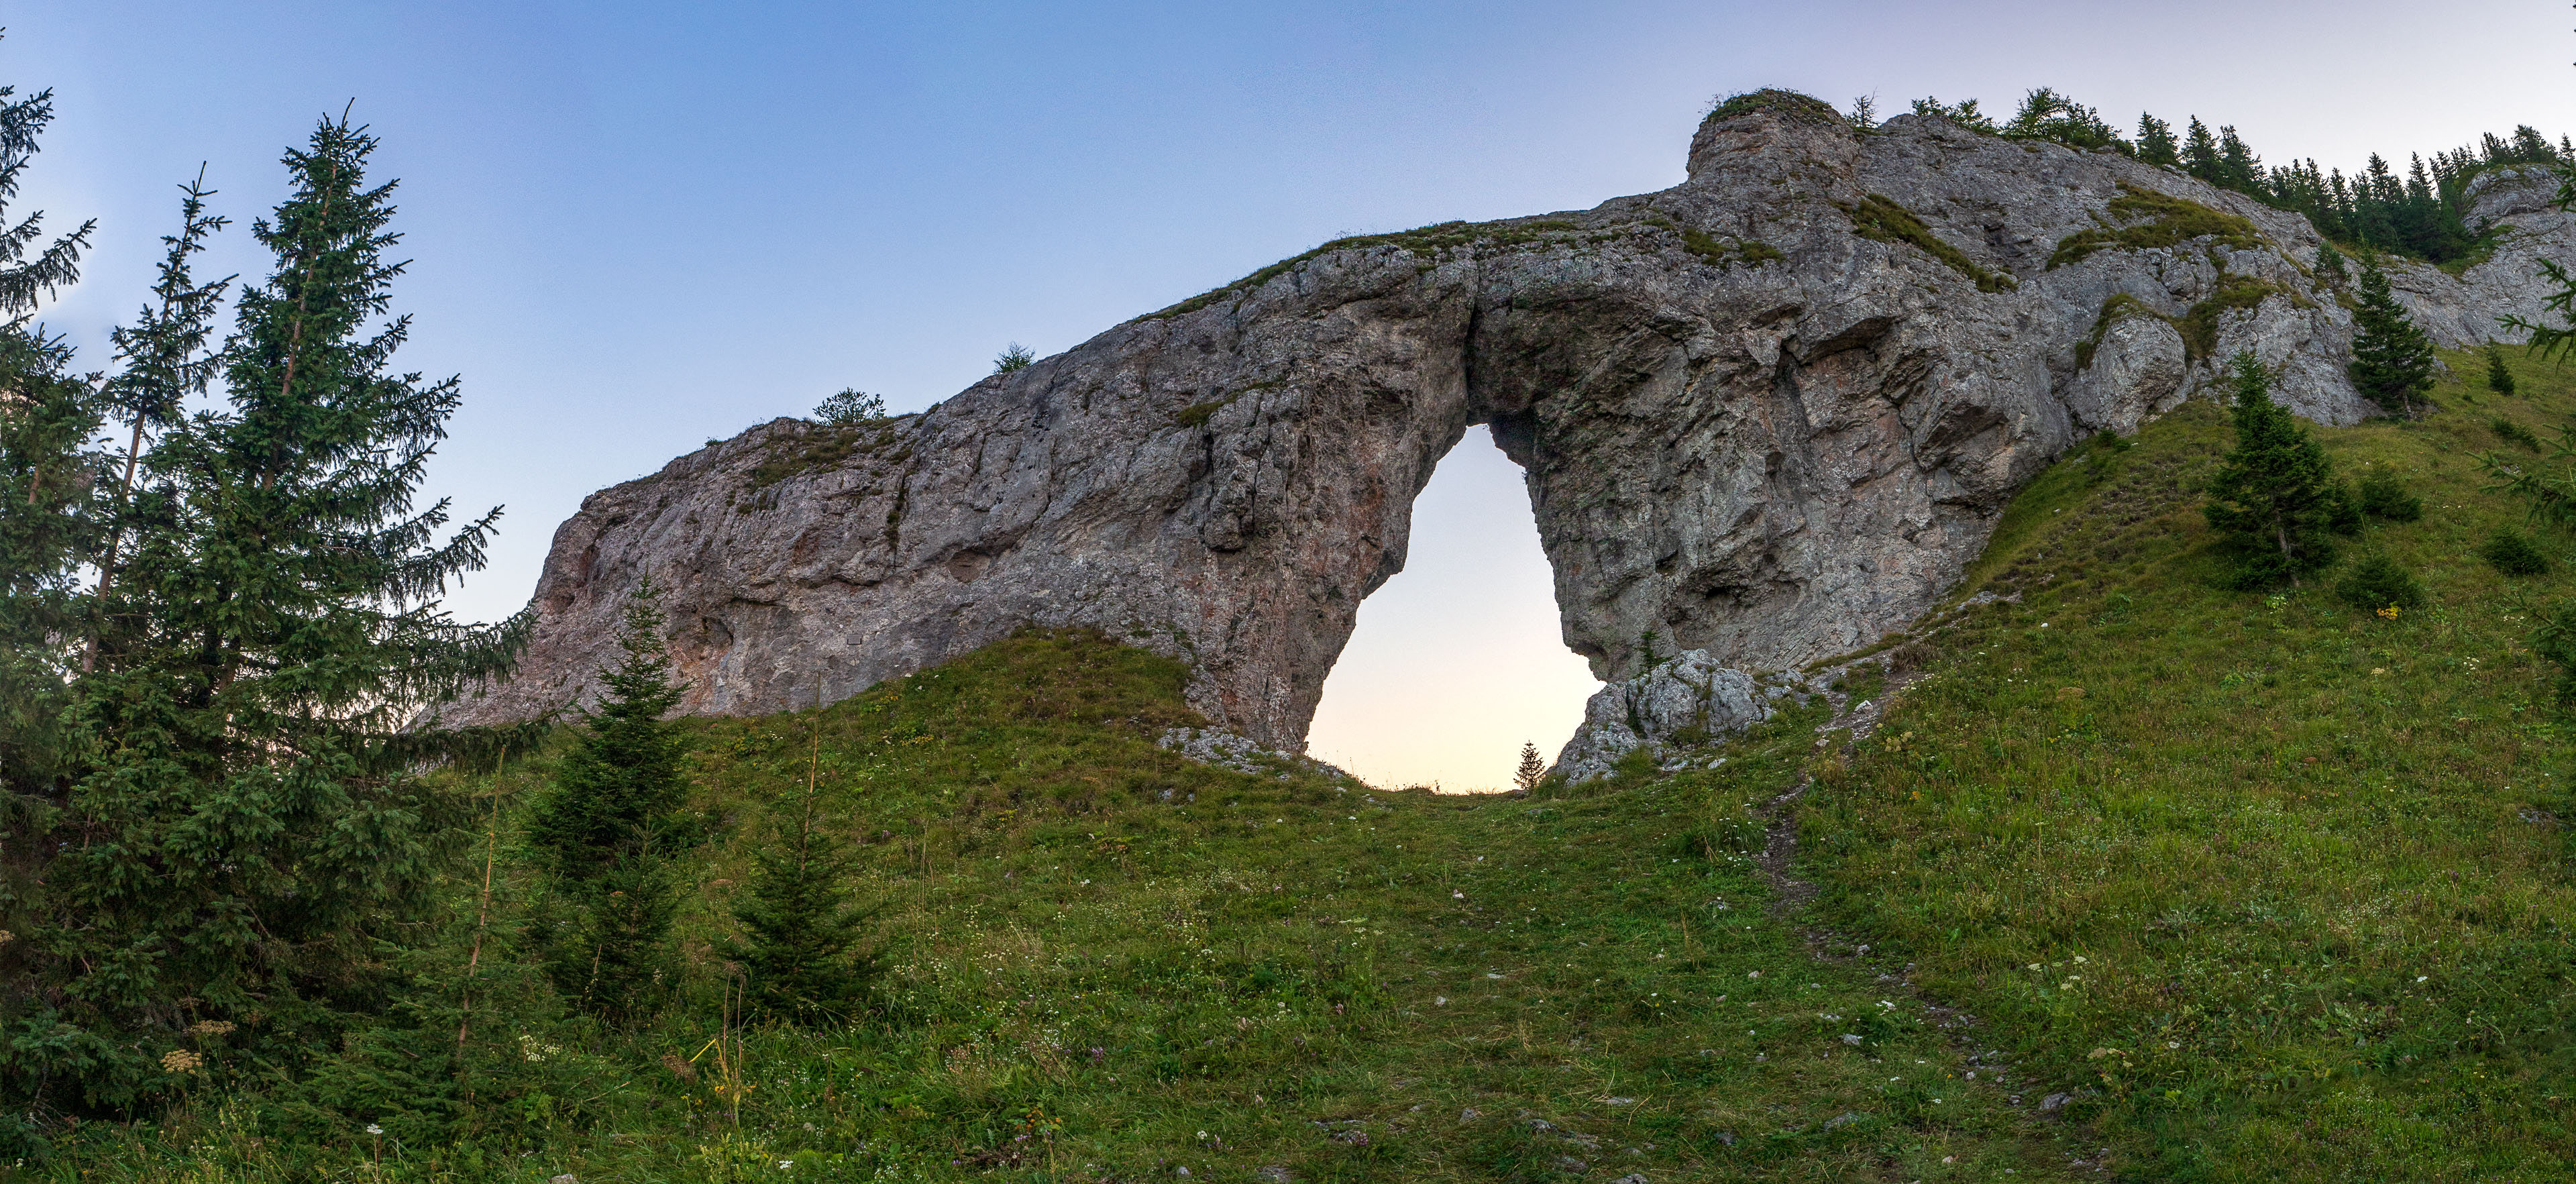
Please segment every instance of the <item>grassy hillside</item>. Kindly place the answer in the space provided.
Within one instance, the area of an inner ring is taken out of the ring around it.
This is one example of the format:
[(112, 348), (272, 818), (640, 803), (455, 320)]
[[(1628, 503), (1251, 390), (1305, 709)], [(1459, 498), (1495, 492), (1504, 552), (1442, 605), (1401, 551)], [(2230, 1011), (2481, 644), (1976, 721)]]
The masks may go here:
[(2073, 1109), (2137, 1156), (2142, 1179), (2538, 1180), (2576, 1178), (2570, 934), (2563, 716), (2531, 647), (2535, 610), (2570, 591), (2567, 574), (2504, 577), (2476, 556), (2493, 528), (2522, 522), (2523, 506), (2487, 490), (2475, 453), (2530, 455), (2489, 426), (2502, 415), (2550, 439), (2576, 406), (2567, 375), (2521, 366), (2522, 399), (2484, 392), (2482, 359), (2462, 353), (2446, 360), (2480, 387), (2446, 383), (2431, 419), (2318, 433), (2345, 475), (2393, 469), (2426, 501), (2421, 522), (2378, 525), (2346, 551), (2383, 550), (2420, 574), (2431, 602), (2391, 619), (2352, 608), (2317, 586), (2265, 596), (2219, 590), (2195, 491), (2231, 438), (2220, 408), (2197, 403), (2149, 428), (2129, 451), (2098, 450), (2059, 464), (2021, 496), (1963, 592), (2017, 595), (1936, 642), (1938, 654), (1873, 736), (1807, 800), (1801, 824), (1834, 921), (1908, 952), (1926, 989), (1977, 1009), (2035, 1070), (2088, 1087)]
[[(333, 1087), (289, 1086), (209, 1044), (204, 1093), (158, 1125), (89, 1124), (9, 1175), (64, 1180), (635, 1180), (1453, 1181), (2542, 1180), (2575, 1177), (2568, 930), (2562, 718), (2530, 644), (2534, 609), (2569, 591), (2570, 576), (2500, 577), (2474, 551), (2521, 508), (2485, 490), (2471, 454), (2517, 448), (2487, 425), (2499, 413), (2546, 435), (2576, 411), (2576, 382), (2526, 366), (2517, 400), (2446, 386), (2429, 421), (2319, 432), (2345, 473), (2394, 468), (2426, 499), (2421, 522), (2375, 526), (2347, 550), (2383, 549), (2420, 573), (2432, 602), (2388, 620), (2309, 587), (2270, 597), (2218, 590), (2195, 490), (2229, 440), (2222, 411), (2193, 403), (2124, 448), (2094, 445), (2055, 466), (2022, 496), (1964, 587), (1946, 630), (1882, 648), (1844, 684), (1888, 703), (1883, 725), (1855, 742), (1818, 703), (1707, 753), (1725, 764), (1525, 799), (1389, 793), (1288, 765), (1254, 775), (1192, 764), (1153, 747), (1163, 728), (1190, 722), (1177, 664), (1079, 635), (1028, 635), (816, 713), (692, 722), (695, 828), (678, 1000), (646, 1031), (608, 1033), (557, 1011), (518, 960), (529, 886), (511, 822), (553, 755), (460, 781), (498, 820), (488, 924), (479, 862), (450, 878), (447, 921), (403, 962), (414, 997), (337, 1059)], [(759, 1029), (720, 1047), (727, 903), (813, 766), (838, 831), (857, 843), (889, 964), (877, 1013), (835, 1030)], [(464, 1081), (407, 1079), (404, 1050), (442, 1046), (471, 1017)], [(480, 1002), (459, 1016), (469, 957)]]

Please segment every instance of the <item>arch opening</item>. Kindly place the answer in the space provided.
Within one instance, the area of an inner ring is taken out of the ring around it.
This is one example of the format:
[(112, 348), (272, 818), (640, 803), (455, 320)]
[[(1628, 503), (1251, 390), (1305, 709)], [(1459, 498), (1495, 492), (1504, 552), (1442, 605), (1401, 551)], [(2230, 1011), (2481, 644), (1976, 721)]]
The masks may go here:
[(1521, 469), (1483, 432), (1472, 430), (1441, 460), (1413, 506), (1404, 568), (1361, 603), (1356, 626), (1326, 680), (1308, 736), (1307, 752), (1379, 786), (1431, 785), (1452, 793), (1509, 789), (1522, 744), (1537, 744), (1542, 759), (1551, 761), (1582, 719), (1586, 700), (1601, 687), (1584, 658), (1564, 645), (1550, 566), (1541, 544)]

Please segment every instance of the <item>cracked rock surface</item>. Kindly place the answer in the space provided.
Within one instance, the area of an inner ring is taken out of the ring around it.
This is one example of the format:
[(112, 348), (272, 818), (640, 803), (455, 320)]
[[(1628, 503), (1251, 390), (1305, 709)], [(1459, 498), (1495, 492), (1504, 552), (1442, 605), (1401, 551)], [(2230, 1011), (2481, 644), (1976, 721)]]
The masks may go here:
[[(1523, 468), (1560, 606), (1563, 638), (1606, 682), (1634, 677), (1657, 655), (1702, 650), (1715, 668), (1776, 670), (1865, 644), (1930, 608), (1980, 549), (2012, 491), (2073, 442), (2102, 429), (2126, 431), (2217, 381), (2217, 362), (2244, 348), (2281, 370), (2280, 399), (2312, 420), (2348, 424), (2368, 411), (2344, 376), (2352, 318), (2306, 269), (2319, 241), (2304, 220), (2133, 159), (1972, 133), (1936, 118), (1901, 116), (1874, 130), (1766, 109), (1701, 126), (1681, 185), (1580, 211), (1340, 241), (963, 391), (925, 413), (844, 428), (778, 419), (591, 497), (558, 532), (534, 596), (535, 632), (516, 678), (444, 709), (448, 724), (527, 719), (595, 694), (626, 597), (648, 576), (661, 592), (688, 713), (762, 713), (836, 700), (1031, 627), (1090, 627), (1188, 662), (1190, 701), (1218, 728), (1269, 749), (1296, 753), (1362, 599), (1404, 566), (1411, 505), (1442, 454), (1480, 423)], [(2478, 193), (2479, 212), (2512, 228), (2494, 257), (2457, 279), (2427, 266), (2400, 269), (2397, 291), (2443, 345), (2475, 344), (2504, 312), (2540, 316), (2535, 257), (2576, 262), (2576, 234), (2536, 178), (2501, 175)], [(2122, 225), (2110, 203), (2133, 191), (2176, 196), (2246, 220), (2259, 232), (2250, 247), (2200, 239), (2050, 263), (2068, 235)], [(1854, 210), (1898, 206), (1929, 238), (1862, 232)], [(2205, 346), (2179, 329), (2226, 287), (2261, 296), (2204, 316)]]

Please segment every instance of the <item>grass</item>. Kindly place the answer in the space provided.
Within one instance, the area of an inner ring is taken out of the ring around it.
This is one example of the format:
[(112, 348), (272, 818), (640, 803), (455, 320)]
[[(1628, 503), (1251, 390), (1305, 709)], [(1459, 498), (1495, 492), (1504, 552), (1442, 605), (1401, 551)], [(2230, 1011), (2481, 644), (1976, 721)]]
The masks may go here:
[(1332, 240), (1300, 254), (1266, 266), (1235, 281), (1142, 316), (1137, 321), (1170, 319), (1203, 309), (1224, 300), (1248, 295), (1270, 280), (1318, 257), (1341, 251), (1390, 247), (1418, 254), (1433, 255), (1450, 249), (1472, 246), (1519, 246), (1551, 242), (1581, 232), (1581, 226), (1565, 220), (1540, 218), (1478, 223), (1449, 221), (1394, 233), (1353, 236)]
[[(2320, 583), (2267, 596), (2219, 591), (2194, 490), (2229, 439), (2217, 408), (2197, 402), (2145, 429), (2133, 450), (2096, 469), (2061, 463), (2023, 493), (1962, 590), (2019, 594), (1941, 639), (1944, 653), (1801, 815), (1830, 918), (1915, 958), (1923, 983), (1991, 1021), (1998, 1038), (2046, 1078), (2086, 1085), (2077, 1109), (2132, 1155), (2137, 1178), (2204, 1180), (2544, 1180), (2576, 1174), (2569, 1120), (2576, 894), (2568, 886), (2562, 725), (2530, 642), (2534, 606), (2570, 590), (2562, 579), (2505, 577), (2476, 558), (2480, 542), (2524, 511), (2485, 488), (2470, 457), (2496, 440), (2484, 417), (2447, 410), (2421, 422), (2317, 430), (2343, 474), (2395, 469), (2431, 503), (2422, 521), (2375, 527), (2366, 543), (2420, 574), (2433, 602), (2391, 620), (2344, 606)], [(2576, 383), (2516, 358), (2529, 399), (2484, 401), (2517, 423), (2550, 423), (2576, 413)], [(2455, 381), (2434, 392), (2449, 410), (2471, 395)], [(2483, 374), (2466, 353), (2446, 357), (2456, 374)]]
[(2046, 266), (2050, 269), (2080, 261), (2099, 250), (2138, 250), (2168, 248), (2203, 237), (2236, 250), (2253, 250), (2264, 241), (2254, 223), (2240, 216), (2226, 213), (2190, 200), (2121, 183), (2121, 195), (2108, 202), (2108, 218), (2102, 225), (2070, 235), (2058, 244)]
[[(536, 1038), (589, 1065), (580, 1082), (515, 1088), (486, 1081), (489, 1106), (542, 1114), (412, 1143), (367, 1136), (358, 1112), (332, 1137), (282, 1145), (256, 1090), (217, 1094), (157, 1125), (89, 1124), (41, 1174), (66, 1181), (382, 1178), (549, 1180), (886, 1179), (1123, 1180), (1256, 1180), (1271, 1167), (1303, 1180), (1666, 1180), (2057, 1179), (2086, 1142), (2006, 1101), (2017, 1090), (1903, 987), (1901, 961), (1811, 940), (1778, 914), (1753, 857), (1763, 826), (1748, 810), (1799, 775), (1817, 714), (1795, 714), (1728, 747), (1728, 766), (1577, 797), (1533, 800), (1383, 792), (1290, 765), (1256, 777), (1181, 761), (1149, 743), (1161, 727), (1188, 722), (1179, 664), (1071, 634), (1026, 636), (816, 713), (693, 722), (695, 806), (715, 837), (687, 862), (692, 891), (680, 942), (691, 985), (665, 1022), (630, 1036), (559, 1026)], [(832, 811), (868, 861), (862, 885), (896, 940), (885, 1015), (834, 1031), (756, 1030), (743, 1043), (744, 1089), (728, 1096), (706, 1050), (719, 1028), (713, 937), (766, 803), (796, 792), (817, 729)], [(522, 795), (548, 768), (540, 757), (476, 784)], [(525, 890), (504, 835), (503, 913)], [(461, 916), (471, 911), (472, 873), (451, 884)]]
[[(2375, 525), (2347, 554), (2384, 553), (2417, 574), (2430, 600), (2391, 619), (2343, 606), (2322, 577), (2273, 595), (2220, 591), (2196, 492), (2229, 440), (2222, 410), (2196, 400), (2125, 441), (2098, 437), (2053, 465), (2020, 494), (1938, 622), (1903, 641), (1911, 683), (1855, 665), (1839, 685), (1887, 704), (1884, 724), (1855, 742), (1810, 705), (1707, 752), (1726, 764), (1516, 798), (1386, 793), (1285, 761), (1252, 775), (1188, 763), (1153, 746), (1163, 728), (1193, 724), (1180, 664), (1082, 634), (1029, 634), (816, 712), (689, 722), (694, 818), (675, 1003), (642, 1031), (605, 1032), (503, 989), (530, 890), (512, 813), (550, 769), (551, 751), (455, 784), (496, 808), (499, 860), (472, 1105), (398, 1118), (382, 1093), (325, 1098), (293, 1120), (294, 1089), (206, 1043), (213, 1073), (191, 1103), (157, 1121), (50, 1127), (56, 1151), (0, 1175), (74, 1182), (856, 1180), (1212, 1181), (1663, 1181), (2554, 1180), (2576, 1175), (2571, 921), (2563, 728), (2531, 619), (2572, 577), (2502, 575), (2477, 557), (2480, 542), (2524, 514), (2477, 476), (2475, 455), (2503, 444), (2491, 417), (2533, 431), (2576, 417), (2576, 381), (2513, 356), (2524, 397), (2498, 399), (2446, 382), (2428, 419), (2315, 430), (2345, 476), (2393, 469), (2428, 503), (2420, 521)], [(863, 859), (856, 885), (892, 942), (879, 1012), (832, 1030), (752, 1029), (718, 1066), (723, 969), (711, 950), (772, 804), (796, 794), (817, 748), (832, 819)], [(479, 864), (443, 885), (451, 918), (415, 954), (417, 999), (454, 988), (478, 905)], [(1814, 902), (1780, 891), (1760, 854), (1778, 827), (1793, 827)]]
[(1802, 93), (1777, 88), (1766, 88), (1734, 95), (1716, 104), (1703, 119), (1703, 124), (1731, 119), (1759, 111), (1767, 111), (1802, 120), (1848, 127), (1850, 122), (1830, 104)]
[[(897, 438), (892, 419), (845, 425), (812, 425), (793, 435), (782, 435), (771, 442), (760, 463), (750, 473), (750, 490), (757, 492), (793, 477), (829, 471), (842, 466), (854, 454), (879, 452), (892, 446)], [(891, 454), (897, 464), (909, 457), (907, 450)]]
[(1983, 292), (2002, 292), (2018, 286), (2012, 276), (1987, 270), (1956, 247), (1936, 237), (1922, 220), (1894, 201), (1879, 194), (1871, 194), (1847, 210), (1858, 236), (1876, 241), (1915, 246), (1972, 281)]

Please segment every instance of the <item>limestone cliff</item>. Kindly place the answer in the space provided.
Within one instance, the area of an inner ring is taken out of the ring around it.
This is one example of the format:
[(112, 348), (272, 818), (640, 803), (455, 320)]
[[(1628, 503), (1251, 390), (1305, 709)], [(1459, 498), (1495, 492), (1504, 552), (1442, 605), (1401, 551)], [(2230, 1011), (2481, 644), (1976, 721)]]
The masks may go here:
[[(1190, 661), (1193, 701), (1220, 727), (1295, 752), (1361, 600), (1404, 565), (1410, 506), (1442, 454), (1479, 423), (1524, 467), (1570, 645), (1606, 680), (1638, 675), (1643, 651), (1705, 650), (1721, 666), (1772, 669), (1854, 647), (1912, 619), (1955, 581), (2015, 487), (2079, 437), (2131, 428), (2213, 380), (2216, 361), (2245, 348), (2282, 370), (2281, 399), (2310, 418), (2350, 423), (2366, 410), (2343, 376), (2351, 317), (2305, 268), (2319, 242), (2304, 220), (2121, 156), (1997, 138), (1911, 115), (1862, 133), (1806, 104), (1784, 102), (1701, 126), (1681, 185), (1583, 211), (1341, 240), (972, 387), (923, 414), (847, 429), (779, 419), (592, 497), (559, 530), (535, 595), (536, 633), (517, 680), (448, 709), (451, 723), (527, 718), (590, 692), (626, 595), (648, 574), (665, 595), (689, 712), (757, 713), (836, 699), (1032, 625), (1089, 625)], [(2491, 186), (2480, 201), (2517, 228), (2494, 259), (2456, 279), (2426, 267), (2405, 272), (2400, 292), (2445, 344), (2471, 344), (2499, 311), (2538, 314), (2532, 256), (2569, 257), (2570, 230), (2519, 181)]]

